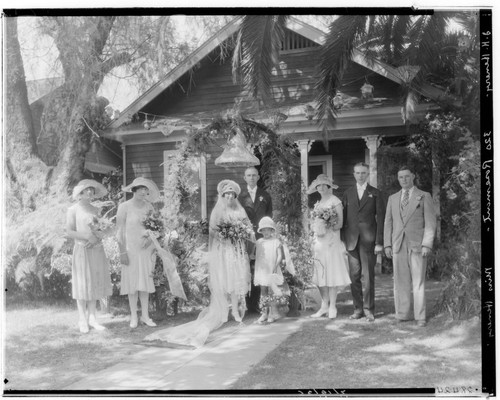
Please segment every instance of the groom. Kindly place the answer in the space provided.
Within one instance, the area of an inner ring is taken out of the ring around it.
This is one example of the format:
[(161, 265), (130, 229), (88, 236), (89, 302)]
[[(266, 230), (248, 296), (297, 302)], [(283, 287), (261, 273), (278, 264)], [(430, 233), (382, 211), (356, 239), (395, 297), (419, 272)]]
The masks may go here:
[(369, 168), (366, 163), (361, 162), (354, 165), (354, 177), (357, 184), (346, 190), (343, 197), (344, 217), (343, 235), (348, 253), (349, 269), (351, 281), (351, 290), (354, 306), (354, 312), (349, 318), (358, 320), (364, 316), (368, 322), (374, 322), (375, 296), (375, 290), (374, 286), (375, 274), (376, 255), (382, 253), (383, 249), (384, 220), (385, 216), (385, 205), (379, 190), (368, 184)]
[[(265, 216), (272, 217), (272, 203), (271, 196), (263, 189), (257, 186), (257, 183), (260, 177), (256, 167), (250, 167), (245, 170), (244, 179), (247, 184), (247, 188), (243, 188), (238, 198), (241, 204), (244, 208), (250, 221), (252, 223), (256, 239), (260, 238), (262, 235), (257, 232), (259, 221)], [(252, 280), (250, 296), (247, 299), (247, 307), (250, 312), (259, 312), (260, 288), (253, 285), (253, 280), (255, 265), (255, 261), (251, 260), (251, 266)]]

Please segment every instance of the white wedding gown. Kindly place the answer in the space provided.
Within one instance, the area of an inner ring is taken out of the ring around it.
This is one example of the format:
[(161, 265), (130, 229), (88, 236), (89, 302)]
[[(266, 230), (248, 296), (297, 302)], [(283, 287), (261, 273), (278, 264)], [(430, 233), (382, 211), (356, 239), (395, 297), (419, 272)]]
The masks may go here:
[[(162, 341), (174, 344), (188, 345), (196, 347), (203, 346), (211, 332), (223, 325), (228, 319), (229, 308), (228, 293), (232, 290), (241, 296), (247, 293), (250, 287), (250, 269), (248, 255), (243, 251), (238, 251), (229, 241), (218, 238), (214, 228), (224, 219), (240, 219), (247, 218), (245, 211), (238, 201), (234, 200), (233, 206), (228, 206), (220, 197), (211, 215), (210, 224), (208, 262), (209, 273), (210, 303), (206, 309), (202, 310), (197, 319), (185, 324), (157, 331), (145, 337), (143, 341)], [(230, 280), (227, 269), (233, 267), (232, 275)]]

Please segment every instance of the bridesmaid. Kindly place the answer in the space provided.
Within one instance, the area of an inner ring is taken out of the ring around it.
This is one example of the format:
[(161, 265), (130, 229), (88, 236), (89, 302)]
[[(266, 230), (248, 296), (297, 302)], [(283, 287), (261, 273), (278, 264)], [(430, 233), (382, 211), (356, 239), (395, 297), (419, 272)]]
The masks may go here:
[(139, 298), (141, 305), (141, 316), (140, 321), (150, 327), (157, 326), (149, 316), (149, 293), (156, 292), (152, 275), (155, 263), (154, 246), (150, 238), (146, 236), (146, 231), (142, 221), (153, 208), (151, 203), (156, 202), (159, 198), (159, 191), (155, 183), (145, 178), (138, 177), (131, 184), (123, 188), (123, 192), (133, 192), (133, 198), (120, 204), (117, 211), (117, 237), (120, 250), (120, 261), (122, 266), (120, 295), (128, 295), (131, 314), (130, 327), (135, 329), (138, 325), (137, 304)]
[(327, 314), (329, 319), (337, 318), (336, 300), (338, 291), (346, 287), (351, 283), (348, 271), (348, 262), (346, 248), (340, 237), (340, 232), (343, 222), (343, 210), (341, 201), (332, 192), (332, 188), (338, 188), (326, 174), (320, 174), (309, 186), (308, 195), (318, 191), (322, 199), (314, 205), (314, 210), (317, 215), (333, 210), (338, 215), (335, 224), (327, 224), (324, 219), (317, 216), (312, 221), (312, 229), (314, 233), (313, 251), (314, 255), (314, 265), (312, 281), (319, 289), (322, 300), (321, 308), (310, 317), (316, 318)]
[(68, 208), (67, 216), (67, 235), (75, 240), (72, 262), (72, 297), (76, 299), (79, 315), (79, 326), (80, 332), (85, 333), (89, 332), (89, 326), (97, 330), (105, 330), (104, 326), (100, 325), (96, 319), (96, 300), (111, 295), (112, 289), (109, 271), (109, 264), (100, 238), (93, 234), (89, 225), (95, 216), (98, 216), (98, 209), (90, 203), (92, 199), (104, 197), (107, 193), (107, 189), (101, 184), (94, 180), (84, 179), (74, 187), (72, 197), (79, 202)]

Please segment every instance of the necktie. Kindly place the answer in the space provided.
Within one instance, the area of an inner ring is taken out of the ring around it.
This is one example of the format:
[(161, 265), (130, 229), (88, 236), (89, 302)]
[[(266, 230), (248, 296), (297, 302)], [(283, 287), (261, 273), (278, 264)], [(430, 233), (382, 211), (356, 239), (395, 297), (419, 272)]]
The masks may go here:
[(401, 204), (401, 207), (403, 211), (405, 210), (409, 203), (409, 190), (405, 189), (403, 191), (403, 196)]

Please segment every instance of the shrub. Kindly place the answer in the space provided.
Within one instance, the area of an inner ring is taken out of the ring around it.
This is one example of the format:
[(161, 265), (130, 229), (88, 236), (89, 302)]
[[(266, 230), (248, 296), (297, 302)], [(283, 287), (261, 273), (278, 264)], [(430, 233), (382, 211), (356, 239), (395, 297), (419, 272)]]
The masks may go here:
[(479, 316), (481, 311), (481, 254), (478, 248), (470, 241), (464, 241), (455, 245), (453, 249), (458, 256), (454, 262), (450, 265), (447, 283), (441, 294), (436, 307), (438, 312), (447, 312), (454, 319), (467, 319), (475, 316)]

